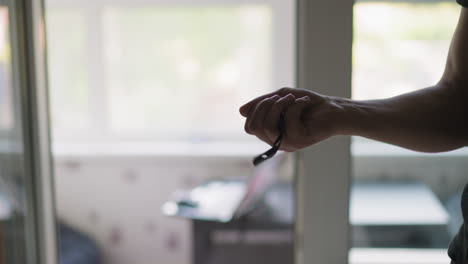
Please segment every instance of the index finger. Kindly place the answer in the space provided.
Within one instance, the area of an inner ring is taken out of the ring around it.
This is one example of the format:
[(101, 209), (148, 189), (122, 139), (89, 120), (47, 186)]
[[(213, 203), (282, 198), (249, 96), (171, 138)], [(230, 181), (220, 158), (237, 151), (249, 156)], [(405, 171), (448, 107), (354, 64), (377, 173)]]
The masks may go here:
[(249, 114), (252, 108), (259, 102), (269, 97), (271, 97), (275, 95), (279, 95), (281, 98), (289, 93), (291, 93), (292, 89), (290, 88), (282, 88), (278, 90), (264, 95), (260, 96), (241, 106), (239, 110), (242, 116), (247, 117)]

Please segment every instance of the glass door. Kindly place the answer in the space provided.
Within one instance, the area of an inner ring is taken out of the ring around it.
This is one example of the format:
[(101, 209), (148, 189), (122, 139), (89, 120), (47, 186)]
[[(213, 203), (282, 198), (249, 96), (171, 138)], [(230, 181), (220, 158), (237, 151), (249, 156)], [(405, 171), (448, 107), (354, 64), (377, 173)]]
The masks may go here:
[(51, 190), (51, 178), (48, 145), (47, 105), (46, 94), (42, 93), (45, 86), (45, 79), (41, 77), (45, 69), (40, 46), (44, 45), (40, 40), (42, 23), (40, 23), (41, 3), (32, 1), (0, 0), (0, 264), (7, 263), (55, 263), (55, 228)]

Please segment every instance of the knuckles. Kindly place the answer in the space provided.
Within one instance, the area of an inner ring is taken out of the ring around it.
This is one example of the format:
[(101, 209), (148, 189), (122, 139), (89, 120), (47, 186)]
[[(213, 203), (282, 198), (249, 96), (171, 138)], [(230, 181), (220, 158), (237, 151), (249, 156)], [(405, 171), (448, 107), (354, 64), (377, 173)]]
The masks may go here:
[(281, 88), (278, 90), (277, 91), (278, 94), (285, 95), (292, 92), (293, 90), (293, 89), (288, 87), (285, 87)]

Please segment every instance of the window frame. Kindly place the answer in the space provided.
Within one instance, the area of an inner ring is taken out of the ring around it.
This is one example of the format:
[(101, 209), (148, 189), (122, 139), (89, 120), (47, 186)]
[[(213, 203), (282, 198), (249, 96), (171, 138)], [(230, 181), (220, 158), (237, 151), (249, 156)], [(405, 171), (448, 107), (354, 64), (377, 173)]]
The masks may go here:
[[(10, 155), (21, 163), (19, 170), (24, 176), (13, 175), (13, 177), (20, 177), (24, 186), (24, 207), (19, 209), (19, 213), (23, 215), (23, 220), (18, 216), (15, 220), (24, 221), (25, 246), (23, 259), (28, 263), (46, 264), (57, 264), (58, 256), (56, 221), (53, 186), (52, 188), (53, 177), (49, 136), (48, 107), (46, 71), (43, 6), (42, 0), (0, 0), (0, 4), (9, 8), (12, 79), (12, 100), (19, 99), (13, 103), (13, 110), (15, 122), (12, 130), (7, 135), (11, 144), (5, 154)], [(22, 245), (15, 244), (10, 246), (14, 248)], [(21, 250), (16, 253), (21, 254)]]

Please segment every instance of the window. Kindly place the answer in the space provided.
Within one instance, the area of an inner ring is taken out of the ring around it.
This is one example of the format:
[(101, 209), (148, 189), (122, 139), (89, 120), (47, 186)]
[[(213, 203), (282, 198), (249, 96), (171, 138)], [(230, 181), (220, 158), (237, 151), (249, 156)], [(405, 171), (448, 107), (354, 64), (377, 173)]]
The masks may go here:
[(243, 121), (237, 110), (245, 101), (255, 96), (281, 87), (294, 85), (293, 48), (293, 7), (289, 1), (198, 1), (194, 4), (181, 1), (129, 1), (86, 3), (70, 3), (66, 1), (52, 0), (48, 2), (47, 26), (49, 49), (49, 73), (51, 95), (54, 138), (60, 140), (129, 140), (176, 141), (191, 142), (252, 140), (243, 132)]
[(357, 2), (354, 8), (354, 18), (353, 77), (353, 98), (358, 100), (385, 98), (427, 87), (436, 83), (441, 77), (448, 51), (449, 43), (457, 22), (460, 8), (454, 3), (407, 3), (373, 2)]

